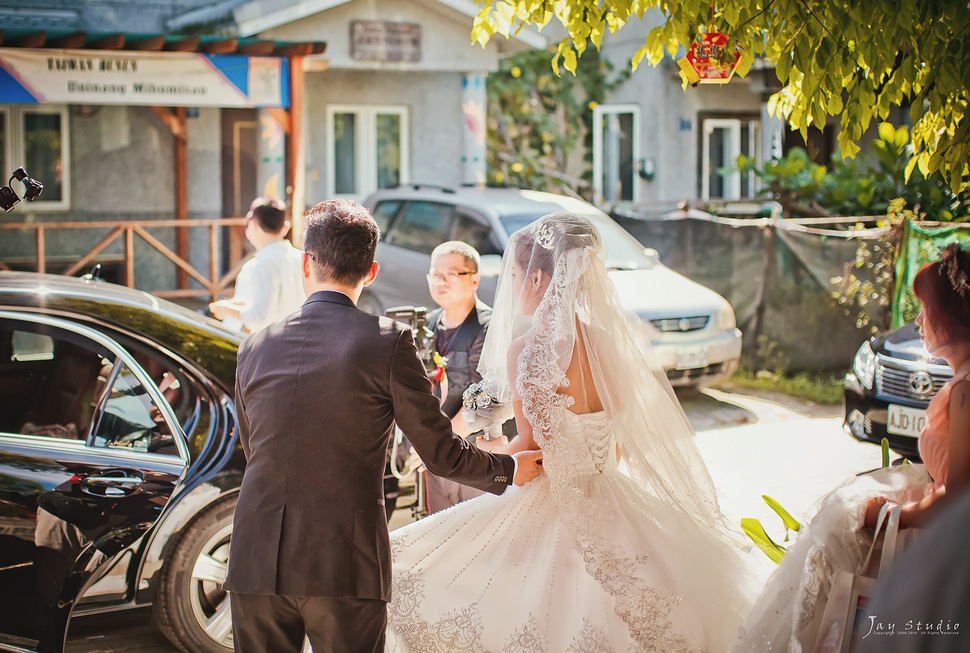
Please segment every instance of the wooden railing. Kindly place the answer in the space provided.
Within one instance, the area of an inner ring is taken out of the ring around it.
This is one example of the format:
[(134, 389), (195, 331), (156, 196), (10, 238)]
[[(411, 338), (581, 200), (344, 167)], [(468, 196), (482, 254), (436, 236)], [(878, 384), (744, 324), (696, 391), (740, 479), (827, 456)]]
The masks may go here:
[[(225, 294), (234, 281), (244, 261), (243, 251), (245, 240), (243, 233), (247, 218), (220, 218), (216, 219), (110, 221), (82, 222), (0, 223), (0, 240), (7, 231), (35, 231), (34, 271), (47, 273), (49, 257), (45, 241), (49, 232), (64, 230), (109, 230), (108, 234), (59, 273), (71, 277), (90, 264), (98, 263), (107, 247), (119, 239), (123, 239), (123, 284), (134, 288), (135, 254), (135, 236), (140, 238), (185, 273), (176, 277), (187, 275), (201, 284), (203, 288), (189, 288), (185, 280), (178, 284), (182, 287), (152, 291), (157, 296), (177, 298), (207, 297), (214, 300)], [(150, 232), (154, 229), (172, 229), (181, 230), (206, 228), (209, 257), (208, 275), (199, 271), (184, 258), (174, 252)], [(218, 232), (221, 227), (229, 227), (230, 268), (224, 275), (219, 272), (221, 256)], [(0, 259), (0, 270), (11, 270), (10, 266)]]

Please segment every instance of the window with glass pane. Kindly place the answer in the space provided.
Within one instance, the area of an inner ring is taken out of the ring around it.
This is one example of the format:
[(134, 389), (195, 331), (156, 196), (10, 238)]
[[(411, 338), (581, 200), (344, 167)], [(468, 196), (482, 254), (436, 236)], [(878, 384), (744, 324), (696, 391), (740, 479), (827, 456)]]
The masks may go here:
[(62, 125), (60, 113), (25, 112), (23, 116), (24, 140), (24, 164), (30, 176), (41, 181), (44, 185), (44, 190), (39, 200), (57, 202), (63, 200), (62, 175)]
[(632, 112), (603, 113), (602, 132), (602, 144), (603, 176), (602, 180), (603, 196), (605, 200), (633, 200), (634, 176), (633, 150), (634, 146), (634, 116)]
[(111, 377), (111, 389), (95, 431), (94, 445), (102, 447), (125, 448), (137, 451), (177, 454), (171, 432), (158, 407), (150, 396), (147, 390), (126, 364), (118, 363), (119, 367), (116, 374)]
[(756, 177), (752, 174), (741, 175), (736, 166), (738, 156), (743, 155), (756, 161), (760, 160), (759, 120), (713, 117), (703, 119), (703, 144), (701, 149), (702, 169), (700, 176), (702, 197), (733, 199), (751, 197), (757, 192)]
[(448, 205), (429, 202), (411, 202), (403, 209), (395, 222), (394, 228), (389, 235), (388, 242), (395, 245), (423, 253), (430, 254), (437, 245), (447, 240), (449, 236), (449, 230), (453, 209)]
[[(740, 126), (740, 154), (748, 157), (752, 157), (752, 127), (750, 122), (743, 121)], [(745, 174), (740, 176), (740, 197), (751, 197), (751, 174)]]
[(475, 248), (481, 255), (496, 254), (500, 255), (504, 253), (492, 242), (491, 236), (492, 230), (486, 223), (472, 216), (459, 212), (456, 217), (452, 239), (465, 242)]
[(357, 116), (353, 113), (336, 113), (333, 118), (334, 130), (333, 136), (334, 142), (334, 177), (336, 194), (353, 194), (357, 192), (356, 181), (357, 154), (356, 149), (356, 122)]
[(105, 368), (107, 352), (74, 334), (64, 334), (58, 330), (36, 325), (23, 325), (18, 323), (16, 327), (8, 326), (0, 327), (0, 431), (33, 436), (77, 440), (83, 440), (87, 436), (97, 403), (105, 386), (103, 373)]
[[(760, 158), (760, 137), (759, 123), (756, 121), (742, 121), (740, 131), (740, 154), (746, 157), (757, 160)], [(754, 173), (750, 172), (740, 176), (740, 198), (754, 197), (757, 192), (757, 179)]]
[(327, 191), (332, 196), (349, 196), (359, 200), (379, 189), (396, 187), (408, 181), (407, 108), (394, 106), (335, 106), (328, 107), (328, 129), (332, 130), (331, 138), (333, 147), (328, 156)]
[[(213, 403), (213, 398), (192, 372), (165, 356), (155, 349), (144, 347), (137, 343), (123, 340), (122, 344), (134, 355), (136, 361), (147, 374), (165, 401), (172, 410), (175, 420), (173, 426), (180, 426), (185, 436), (190, 452), (195, 453), (201, 452), (210, 433), (212, 419), (218, 410)], [(169, 432), (166, 427), (162, 437), (153, 440), (154, 444), (148, 450), (154, 452), (157, 447), (172, 444), (170, 454), (177, 455), (177, 450), (174, 446), (174, 441), (169, 441), (165, 435)], [(162, 417), (158, 411), (154, 411), (153, 415), (156, 421), (161, 421)]]
[(385, 201), (378, 203), (373, 212), (373, 216), (379, 227), (381, 234), (386, 234), (390, 226), (392, 219), (397, 212), (401, 205), (401, 201), (393, 200), (391, 201)]
[(725, 198), (725, 182), (724, 175), (719, 171), (727, 165), (728, 152), (729, 145), (728, 141), (730, 134), (729, 130), (716, 126), (710, 133), (708, 149), (709, 198)]
[(401, 116), (397, 114), (378, 113), (376, 117), (377, 161), (377, 185), (379, 189), (395, 187), (399, 185), (401, 180)]

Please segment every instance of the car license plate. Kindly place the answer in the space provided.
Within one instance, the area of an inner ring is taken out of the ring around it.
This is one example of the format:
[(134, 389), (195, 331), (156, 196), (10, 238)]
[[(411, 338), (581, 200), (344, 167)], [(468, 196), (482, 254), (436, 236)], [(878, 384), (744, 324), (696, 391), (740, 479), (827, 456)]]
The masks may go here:
[(887, 431), (892, 434), (918, 437), (925, 426), (926, 418), (926, 410), (890, 404), (888, 410)]
[(695, 347), (691, 348), (681, 348), (677, 349), (675, 366), (677, 370), (687, 369), (702, 368), (708, 366), (709, 350), (707, 347)]

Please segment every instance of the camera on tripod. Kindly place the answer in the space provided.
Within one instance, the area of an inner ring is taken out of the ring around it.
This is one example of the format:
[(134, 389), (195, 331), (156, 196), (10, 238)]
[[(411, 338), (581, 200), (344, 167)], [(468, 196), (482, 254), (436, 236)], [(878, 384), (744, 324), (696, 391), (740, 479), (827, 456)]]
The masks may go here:
[[(434, 332), (428, 327), (427, 308), (422, 306), (399, 306), (386, 309), (385, 316), (410, 325), (418, 352), (429, 378), (435, 378), (441, 359), (437, 354)], [(396, 427), (394, 435), (391, 439), (385, 481), (385, 489), (390, 484), (397, 488), (397, 481), (410, 474), (413, 469), (402, 471), (403, 461), (398, 458), (402, 446), (407, 446), (404, 440), (404, 434)], [(422, 471), (415, 475), (414, 487), (415, 501), (411, 507), (412, 515), (415, 519), (420, 519), (428, 515), (426, 500), (426, 476)]]
[(386, 309), (385, 316), (409, 324), (412, 330), (415, 343), (420, 357), (429, 376), (435, 372), (438, 366), (436, 358), (435, 339), (434, 333), (427, 325), (427, 308), (422, 306), (399, 306)]

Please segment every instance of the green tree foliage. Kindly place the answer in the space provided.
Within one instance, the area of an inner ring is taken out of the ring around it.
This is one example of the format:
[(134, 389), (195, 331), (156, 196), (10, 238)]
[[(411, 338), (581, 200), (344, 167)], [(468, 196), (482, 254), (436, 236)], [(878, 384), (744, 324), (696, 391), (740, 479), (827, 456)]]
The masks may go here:
[(578, 63), (576, 80), (564, 77), (549, 68), (549, 52), (533, 50), (502, 59), (499, 70), (488, 77), (487, 163), (489, 183), (555, 191), (565, 186), (580, 194), (586, 194), (591, 178), (588, 170), (577, 178), (566, 173), (570, 156), (589, 136), (591, 124), (591, 108), (604, 99), (606, 92), (631, 74), (626, 70), (614, 74), (612, 65), (595, 54)]
[(720, 0), (614, 0), (477, 0), (482, 8), (473, 25), (472, 39), (484, 45), (495, 33), (506, 37), (525, 26), (541, 28), (556, 19), (568, 33), (557, 46), (552, 63), (554, 71), (561, 65), (575, 75), (579, 59), (589, 50), (587, 43), (598, 49), (606, 32), (615, 33), (629, 21), (642, 18), (647, 10), (660, 9), (664, 22), (651, 30), (632, 62), (634, 69), (644, 57), (654, 66), (667, 54), (674, 56), (713, 24), (748, 52), (738, 74), (746, 74), (756, 54), (772, 64), (784, 87), (769, 100), (769, 110), (784, 117), (806, 137), (809, 125), (824, 126), (827, 115), (840, 116), (839, 144), (843, 155), (851, 159), (860, 151), (857, 142), (873, 120), (886, 120), (891, 107), (909, 105), (913, 125), (907, 174), (917, 168), (926, 176), (940, 170), (954, 193), (967, 184), (970, 155), (970, 118), (966, 117), (970, 84), (970, 3), (948, 0)]
[(917, 169), (907, 178), (909, 130), (906, 126), (897, 128), (889, 123), (881, 123), (878, 128), (879, 138), (874, 141), (872, 148), (873, 156), (865, 161), (844, 161), (836, 155), (829, 168), (813, 162), (802, 148), (791, 148), (784, 158), (770, 161), (759, 166), (755, 160), (744, 156), (738, 157), (737, 166), (743, 173), (752, 172), (761, 181), (761, 194), (780, 203), (785, 217), (844, 216), (879, 216), (889, 214), (894, 201), (910, 208), (921, 220), (948, 221), (970, 219), (970, 190), (964, 188), (956, 194), (951, 191), (939, 172), (927, 176)]

